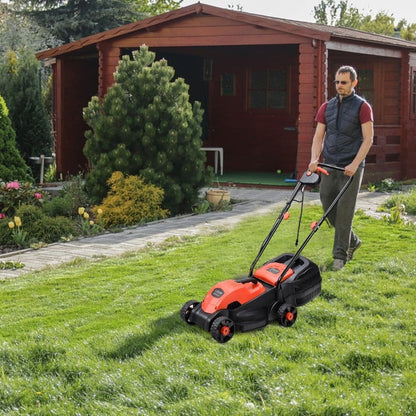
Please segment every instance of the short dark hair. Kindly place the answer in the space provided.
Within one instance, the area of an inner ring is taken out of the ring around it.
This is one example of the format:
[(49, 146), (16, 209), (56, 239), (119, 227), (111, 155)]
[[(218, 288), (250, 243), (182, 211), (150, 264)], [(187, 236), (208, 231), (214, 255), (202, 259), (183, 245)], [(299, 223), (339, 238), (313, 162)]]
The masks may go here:
[(355, 69), (351, 66), (342, 66), (337, 70), (336, 74), (343, 73), (349, 73), (351, 81), (355, 81), (357, 78), (357, 73)]

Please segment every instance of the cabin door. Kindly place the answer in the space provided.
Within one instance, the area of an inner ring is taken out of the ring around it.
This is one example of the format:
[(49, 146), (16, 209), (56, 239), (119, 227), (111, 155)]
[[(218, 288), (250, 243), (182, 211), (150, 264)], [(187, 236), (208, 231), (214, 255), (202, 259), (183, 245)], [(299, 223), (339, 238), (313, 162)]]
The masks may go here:
[(224, 56), (213, 61), (210, 101), (209, 145), (224, 148), (224, 171), (240, 171), (275, 172), (279, 170), (285, 173), (296, 173), (297, 137), (296, 123), (298, 112), (298, 86), (297, 66), (289, 56), (278, 56), (274, 54), (266, 54), (267, 58), (263, 56)]

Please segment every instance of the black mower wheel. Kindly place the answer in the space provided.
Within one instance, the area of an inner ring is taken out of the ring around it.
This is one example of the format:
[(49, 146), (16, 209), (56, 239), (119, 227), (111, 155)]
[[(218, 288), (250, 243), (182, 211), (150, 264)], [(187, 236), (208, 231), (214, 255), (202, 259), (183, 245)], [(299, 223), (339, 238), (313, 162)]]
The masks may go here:
[(211, 335), (217, 342), (222, 343), (228, 342), (232, 338), (234, 334), (234, 322), (230, 319), (226, 317), (220, 316), (215, 319), (212, 324), (210, 330)]
[(294, 325), (295, 322), (297, 317), (297, 310), (295, 306), (287, 304), (282, 304), (284, 305), (281, 305), (277, 312), (277, 320), (281, 326), (285, 327), (289, 327), (293, 325)]
[(194, 300), (190, 300), (183, 305), (180, 312), (180, 315), (183, 321), (190, 325), (194, 325), (194, 323), (188, 320), (192, 311), (199, 303), (198, 301)]

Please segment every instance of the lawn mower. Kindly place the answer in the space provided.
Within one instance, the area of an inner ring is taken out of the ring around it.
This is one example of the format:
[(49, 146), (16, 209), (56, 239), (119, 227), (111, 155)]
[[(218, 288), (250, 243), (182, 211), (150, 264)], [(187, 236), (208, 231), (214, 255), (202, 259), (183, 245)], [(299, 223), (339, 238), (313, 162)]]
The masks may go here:
[[(314, 222), (311, 226), (311, 231), (296, 253), (284, 253), (270, 260), (255, 270), (256, 265), (282, 221), (290, 216), (288, 210), (300, 191), (302, 195), (302, 208), (305, 187), (317, 185), (320, 181), (320, 174), (306, 171), (298, 181), (290, 197), (261, 246), (259, 251), (250, 268), (248, 276), (222, 281), (211, 288), (201, 303), (192, 299), (185, 303), (181, 309), (181, 318), (189, 325), (196, 325), (209, 332), (214, 339), (220, 343), (224, 343), (230, 340), (236, 331), (246, 332), (264, 327), (270, 322), (277, 321), (282, 327), (290, 327), (295, 323), (297, 316), (297, 307), (302, 306), (317, 297), (321, 291), (321, 276), (318, 266), (310, 260), (300, 254), (320, 227), (353, 180), (350, 176), (340, 192), (318, 222)], [(318, 172), (328, 175), (326, 168), (344, 171), (340, 167), (319, 163)]]

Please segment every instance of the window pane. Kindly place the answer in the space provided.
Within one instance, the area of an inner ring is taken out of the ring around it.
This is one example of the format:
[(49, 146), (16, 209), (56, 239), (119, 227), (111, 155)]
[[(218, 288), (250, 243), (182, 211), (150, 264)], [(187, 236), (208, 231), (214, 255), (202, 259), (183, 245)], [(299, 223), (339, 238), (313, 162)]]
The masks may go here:
[(286, 89), (286, 71), (282, 70), (278, 70), (280, 71), (270, 71), (269, 74), (269, 89), (287, 90)]
[(266, 89), (267, 85), (267, 72), (265, 71), (253, 71), (251, 75), (251, 89)]
[(268, 107), (274, 109), (285, 108), (286, 106), (286, 94), (285, 92), (277, 91), (269, 91), (268, 94)]
[(258, 109), (262, 108), (266, 108), (267, 103), (266, 100), (266, 91), (251, 91), (251, 108)]
[(235, 94), (235, 78), (234, 74), (229, 73), (225, 73), (221, 75), (221, 95), (224, 96), (234, 96)]

